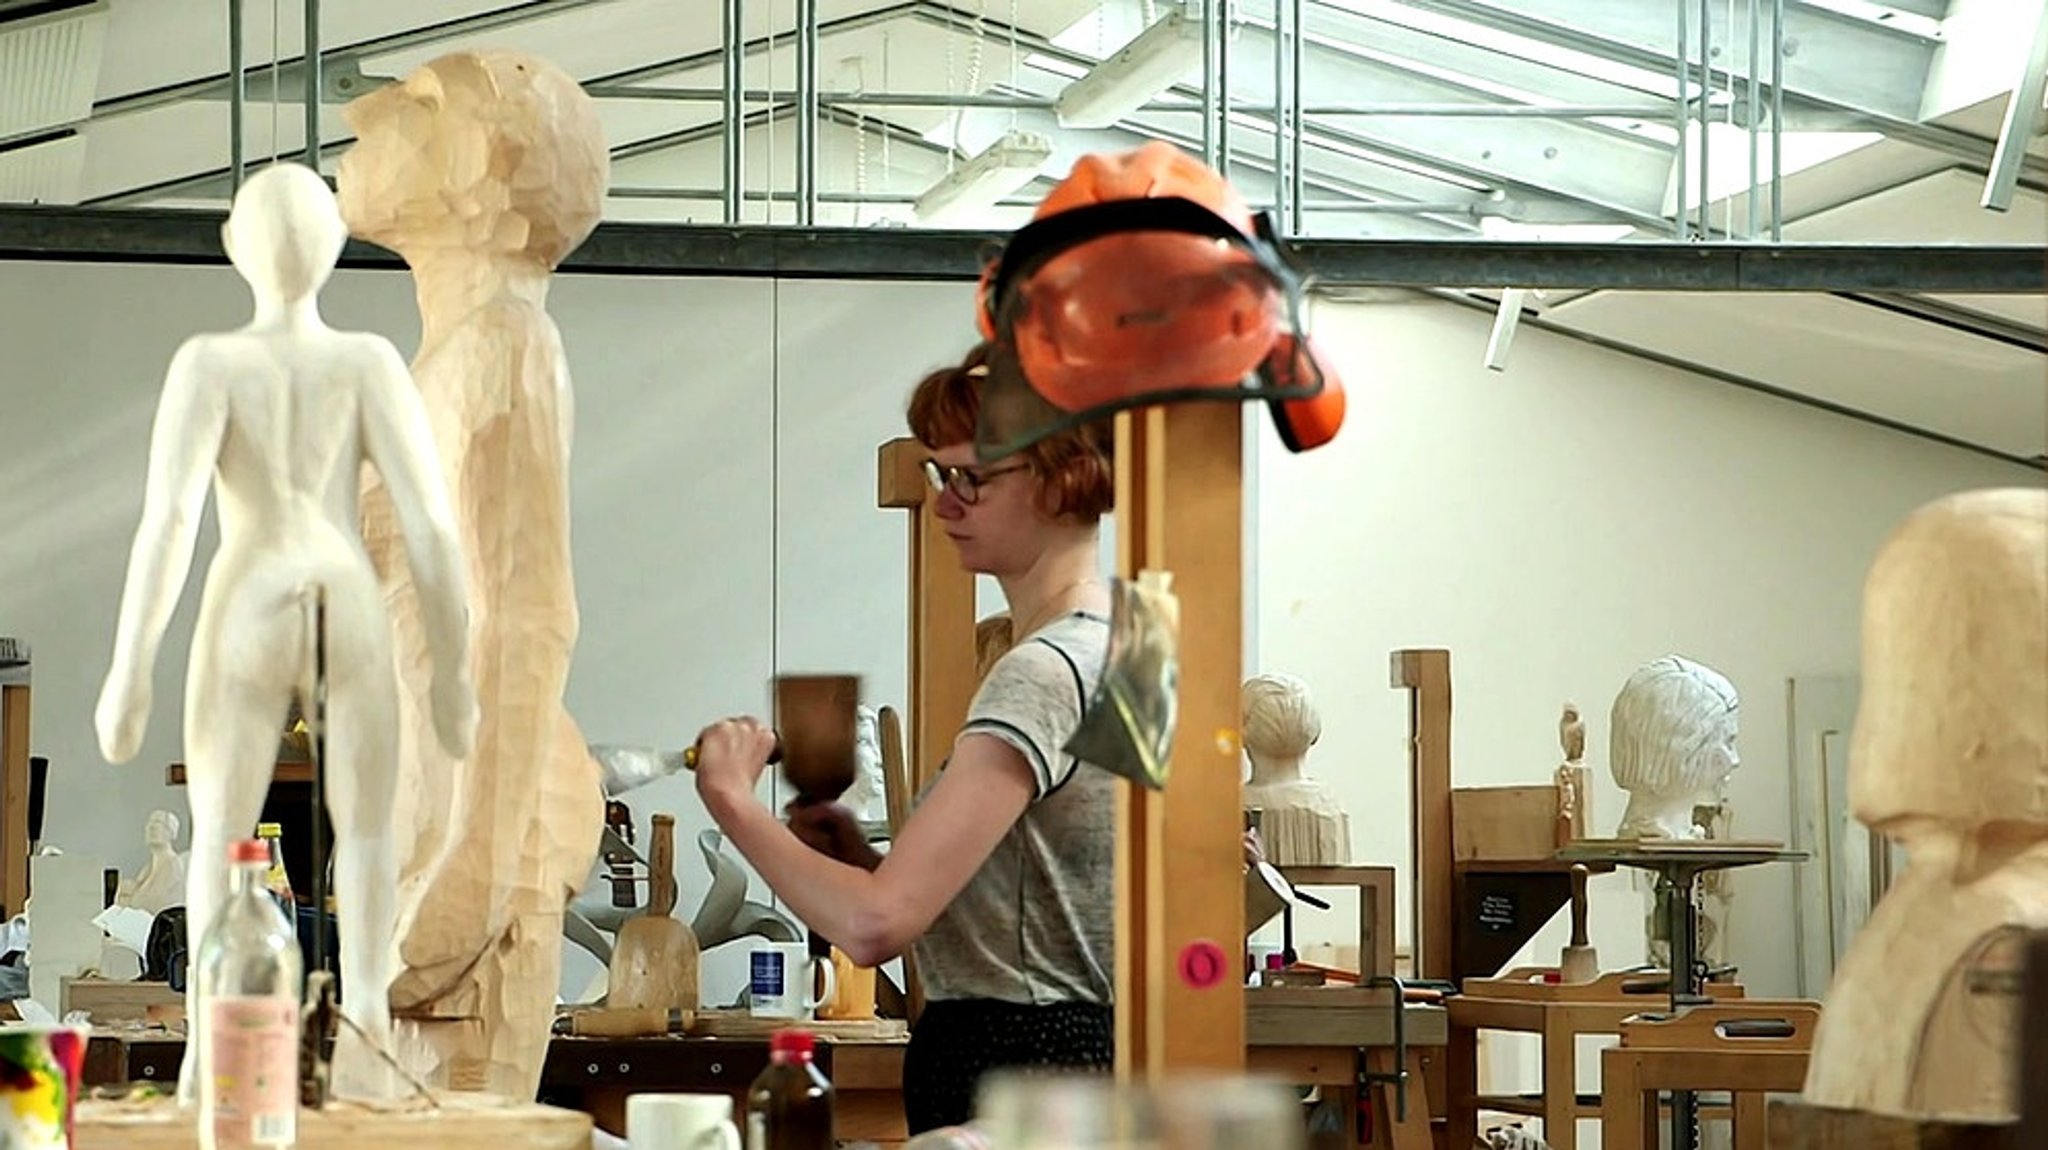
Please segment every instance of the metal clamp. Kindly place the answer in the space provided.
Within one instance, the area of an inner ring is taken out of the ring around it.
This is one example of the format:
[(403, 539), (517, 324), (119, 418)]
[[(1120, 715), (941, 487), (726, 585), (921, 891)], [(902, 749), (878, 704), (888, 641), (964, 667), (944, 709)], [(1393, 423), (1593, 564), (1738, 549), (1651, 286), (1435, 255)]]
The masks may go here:
[(1406, 983), (1399, 976), (1383, 975), (1369, 978), (1364, 984), (1369, 988), (1387, 986), (1393, 989), (1394, 1071), (1373, 1071), (1365, 1065), (1366, 1053), (1362, 1050), (1358, 1052), (1357, 1081), (1361, 1089), (1376, 1083), (1391, 1083), (1396, 1087), (1395, 1120), (1404, 1123), (1407, 1117), (1407, 1091), (1408, 1079), (1405, 1019)]

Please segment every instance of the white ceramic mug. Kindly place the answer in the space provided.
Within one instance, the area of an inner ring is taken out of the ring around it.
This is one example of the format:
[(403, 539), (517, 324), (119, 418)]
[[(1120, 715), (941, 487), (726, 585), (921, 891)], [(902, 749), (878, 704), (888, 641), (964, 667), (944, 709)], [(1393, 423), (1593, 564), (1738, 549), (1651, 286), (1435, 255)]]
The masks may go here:
[(741, 1136), (732, 1118), (734, 1100), (725, 1094), (642, 1093), (628, 1096), (626, 1113), (628, 1145), (633, 1150), (742, 1150)]
[[(836, 975), (830, 962), (818, 963), (810, 955), (808, 945), (802, 942), (756, 944), (749, 956), (749, 994), (750, 1012), (753, 1016), (809, 1020), (818, 1006), (833, 999), (836, 989)], [(818, 971), (823, 975), (823, 991), (813, 996), (812, 991)]]

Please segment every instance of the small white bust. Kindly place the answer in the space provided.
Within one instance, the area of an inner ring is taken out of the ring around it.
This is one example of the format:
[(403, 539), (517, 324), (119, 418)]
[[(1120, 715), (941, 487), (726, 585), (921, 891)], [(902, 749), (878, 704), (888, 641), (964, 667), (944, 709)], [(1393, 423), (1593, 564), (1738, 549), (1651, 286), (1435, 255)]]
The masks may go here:
[(1273, 864), (1316, 866), (1347, 865), (1350, 860), (1349, 818), (1339, 803), (1320, 783), (1304, 776), (1301, 769), (1310, 748), (1320, 739), (1321, 719), (1307, 685), (1296, 676), (1263, 673), (1246, 680), (1241, 686), (1242, 738), (1252, 772), (1243, 792), (1243, 806), (1262, 810), (1260, 826), (1265, 855)]
[(183, 905), (186, 897), (187, 864), (185, 857), (176, 851), (175, 845), (180, 829), (180, 821), (174, 812), (156, 809), (146, 818), (144, 839), (150, 858), (133, 878), (122, 884), (116, 895), (116, 904), (157, 914), (169, 907)]
[(1694, 806), (1715, 804), (1740, 760), (1735, 745), (1738, 732), (1738, 695), (1733, 685), (1724, 676), (1694, 661), (1673, 655), (1656, 659), (1635, 670), (1615, 700), (1610, 717), (1610, 769), (1615, 782), (1631, 796), (1615, 837), (1625, 839), (1698, 839), (1705, 833), (1694, 821)]

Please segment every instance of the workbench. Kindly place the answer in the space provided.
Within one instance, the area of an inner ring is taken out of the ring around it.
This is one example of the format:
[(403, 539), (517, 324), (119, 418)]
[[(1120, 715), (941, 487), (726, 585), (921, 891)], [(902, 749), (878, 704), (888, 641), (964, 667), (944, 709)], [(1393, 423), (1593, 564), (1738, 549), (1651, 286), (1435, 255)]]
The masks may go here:
[[(624, 1136), (626, 1098), (635, 1092), (727, 1093), (743, 1108), (745, 1091), (770, 1060), (766, 1038), (717, 1038), (680, 1035), (624, 1039), (557, 1036), (551, 1039), (538, 1096), (539, 1103), (589, 1113), (600, 1128)], [(835, 1083), (835, 1135), (842, 1141), (870, 1141), (885, 1145), (905, 1139), (900, 1093), (902, 1058), (908, 1040), (843, 1040), (820, 1034), (815, 1053), (816, 1065)], [(162, 1030), (97, 1029), (89, 1039), (82, 1080), (87, 1087), (146, 1081), (173, 1091), (185, 1045), (181, 1036)]]
[[(1301, 1085), (1321, 1087), (1348, 1114), (1356, 1114), (1361, 1093), (1369, 1095), (1376, 1124), (1344, 1143), (1376, 1150), (1429, 1150), (1432, 1109), (1424, 1085), (1426, 1068), (1441, 1056), (1448, 1034), (1447, 1012), (1441, 1006), (1410, 1004), (1403, 1010), (1398, 1031), (1388, 992), (1338, 988), (1272, 988), (1246, 991), (1247, 1068)], [(769, 1062), (766, 1039), (678, 1035), (641, 1038), (553, 1037), (544, 1066), (538, 1102), (589, 1113), (600, 1128), (623, 1135), (626, 1097), (652, 1091), (730, 1094), (739, 1105), (749, 1084)], [(846, 1039), (820, 1034), (815, 1062), (834, 1085), (836, 1138), (890, 1145), (906, 1138), (900, 1093), (906, 1039)], [(88, 1044), (83, 1076), (86, 1087), (145, 1081), (173, 1089), (184, 1049), (183, 1037), (161, 1029), (95, 1029)], [(1405, 1121), (1392, 1075), (1407, 1069)]]

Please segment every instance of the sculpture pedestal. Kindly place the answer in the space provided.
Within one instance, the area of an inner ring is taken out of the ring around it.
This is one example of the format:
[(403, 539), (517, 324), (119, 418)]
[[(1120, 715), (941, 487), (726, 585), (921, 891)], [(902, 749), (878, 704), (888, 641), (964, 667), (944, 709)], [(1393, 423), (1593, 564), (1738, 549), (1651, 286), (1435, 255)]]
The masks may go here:
[(1984, 1124), (1886, 1116), (1866, 1112), (1815, 1106), (1799, 1100), (1774, 1101), (1769, 1107), (1767, 1145), (1773, 1150), (2020, 1150), (2018, 1124)]
[[(589, 1150), (593, 1122), (588, 1114), (525, 1102), (515, 1103), (484, 1095), (442, 1094), (436, 1110), (419, 1100), (388, 1108), (375, 1109), (339, 1102), (321, 1110), (300, 1110), (295, 1150), (357, 1150), (362, 1147), (432, 1147), (436, 1150)], [(180, 1111), (174, 1099), (166, 1097), (139, 1101), (82, 1101), (78, 1106), (72, 1150), (198, 1150), (197, 1110)]]

